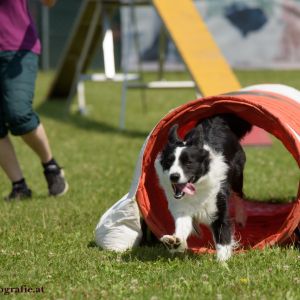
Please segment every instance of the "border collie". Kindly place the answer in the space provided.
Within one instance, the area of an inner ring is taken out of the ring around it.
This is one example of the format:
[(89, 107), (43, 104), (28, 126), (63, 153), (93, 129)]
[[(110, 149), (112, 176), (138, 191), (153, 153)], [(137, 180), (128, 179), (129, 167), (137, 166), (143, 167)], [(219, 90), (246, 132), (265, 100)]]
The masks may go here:
[(251, 129), (252, 125), (233, 114), (220, 114), (200, 121), (195, 127), (185, 135), (184, 139), (180, 139), (177, 134), (178, 125), (176, 124), (170, 129), (167, 143), (155, 160), (155, 168), (159, 179), (159, 183), (165, 193), (170, 211), (174, 219), (175, 225), (175, 231), (173, 235), (165, 235), (160, 239), (170, 252), (183, 252), (187, 247), (187, 238), (193, 233), (199, 234), (198, 225), (203, 224), (209, 227), (213, 235), (218, 261), (225, 261), (230, 258), (235, 244), (229, 218), (228, 203), (231, 192), (235, 193), (239, 196), (243, 196), (243, 171), (246, 159), (245, 154), (239, 142)]

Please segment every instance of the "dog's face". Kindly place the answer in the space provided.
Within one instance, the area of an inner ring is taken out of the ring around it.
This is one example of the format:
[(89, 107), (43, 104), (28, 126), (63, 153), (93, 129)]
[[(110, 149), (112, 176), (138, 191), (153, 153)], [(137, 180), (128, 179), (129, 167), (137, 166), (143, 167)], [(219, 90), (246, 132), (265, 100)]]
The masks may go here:
[(177, 200), (181, 198), (186, 194), (193, 195), (196, 189), (194, 184), (198, 182), (201, 177), (208, 173), (210, 160), (208, 151), (203, 148), (203, 130), (201, 125), (193, 129), (187, 134), (183, 140), (179, 139), (177, 133), (178, 125), (174, 125), (169, 131), (168, 142), (163, 150), (161, 154), (160, 161), (164, 175), (167, 176), (174, 190), (174, 196)]

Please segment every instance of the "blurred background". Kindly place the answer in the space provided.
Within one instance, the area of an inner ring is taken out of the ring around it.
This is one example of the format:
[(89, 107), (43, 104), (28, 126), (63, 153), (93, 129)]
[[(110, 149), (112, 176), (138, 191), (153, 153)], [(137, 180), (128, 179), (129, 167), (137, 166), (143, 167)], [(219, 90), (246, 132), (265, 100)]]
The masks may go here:
[[(233, 68), (242, 69), (296, 69), (300, 67), (300, 0), (199, 0), (194, 0), (196, 6), (219, 47), (229, 63)], [(113, 30), (115, 51), (116, 67), (120, 68), (124, 54), (124, 45), (130, 42), (133, 34), (137, 35), (139, 42), (139, 57), (147, 69), (153, 69), (158, 58), (159, 36), (162, 24), (153, 6), (145, 4), (147, 1), (142, 1), (144, 4), (134, 6), (134, 12), (136, 19), (136, 27), (131, 26), (131, 8), (116, 6), (112, 13), (111, 26)], [(38, 0), (30, 0), (30, 8), (37, 25), (43, 45), (43, 51), (40, 63), (43, 70), (56, 68), (73, 26), (79, 13), (80, 8), (84, 0), (70, 0), (58, 1), (55, 7), (50, 10), (42, 6)], [(165, 50), (166, 57), (165, 68), (172, 70), (180, 70), (183, 66), (172, 42), (168, 40)], [(91, 68), (103, 68), (101, 46), (95, 56)], [(134, 67), (138, 57), (136, 51), (132, 51), (128, 58), (130, 67)]]

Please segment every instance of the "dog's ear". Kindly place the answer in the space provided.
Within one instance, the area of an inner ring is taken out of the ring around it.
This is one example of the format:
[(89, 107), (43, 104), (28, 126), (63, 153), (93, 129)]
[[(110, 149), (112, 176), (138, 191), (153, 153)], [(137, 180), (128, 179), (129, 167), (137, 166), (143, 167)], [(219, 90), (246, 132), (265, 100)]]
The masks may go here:
[(174, 124), (176, 125), (173, 125), (169, 131), (168, 138), (169, 143), (173, 144), (177, 144), (181, 142), (182, 142), (179, 138), (177, 132), (178, 128), (178, 124)]
[(203, 128), (201, 124), (198, 125), (198, 126), (193, 129), (186, 135), (185, 140), (187, 145), (194, 145), (200, 147), (198, 148), (203, 148), (204, 144), (204, 135)]

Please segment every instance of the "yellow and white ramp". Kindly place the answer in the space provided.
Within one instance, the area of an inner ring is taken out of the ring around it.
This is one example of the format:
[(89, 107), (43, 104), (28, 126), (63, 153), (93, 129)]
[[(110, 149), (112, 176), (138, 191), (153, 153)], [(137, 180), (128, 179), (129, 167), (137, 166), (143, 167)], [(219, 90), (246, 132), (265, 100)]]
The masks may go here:
[(239, 90), (241, 87), (237, 79), (222, 54), (206, 26), (192, 0), (152, 0), (153, 4), (160, 16), (163, 22), (183, 60), (195, 83), (202, 95), (206, 96), (215, 95), (231, 91)]

